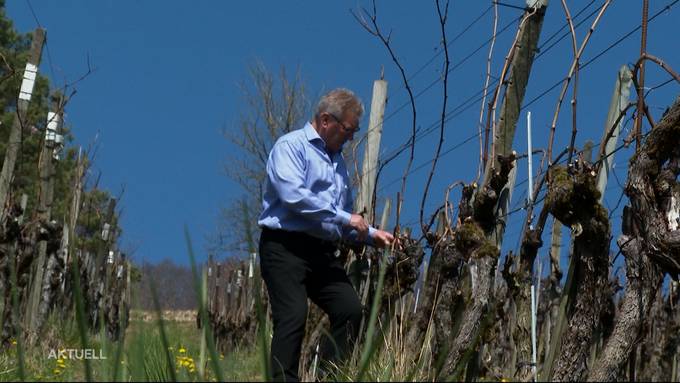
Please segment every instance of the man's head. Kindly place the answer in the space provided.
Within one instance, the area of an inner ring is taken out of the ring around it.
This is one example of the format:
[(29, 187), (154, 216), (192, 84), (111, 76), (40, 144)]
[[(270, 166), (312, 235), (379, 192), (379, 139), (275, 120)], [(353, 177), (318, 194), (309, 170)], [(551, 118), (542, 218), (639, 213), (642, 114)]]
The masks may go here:
[(362, 102), (352, 91), (342, 88), (338, 88), (321, 97), (316, 109), (313, 123), (314, 127), (326, 144), (327, 150), (333, 153), (338, 152), (344, 143), (353, 139), (354, 134), (359, 130), (359, 121), (363, 114), (364, 110)]

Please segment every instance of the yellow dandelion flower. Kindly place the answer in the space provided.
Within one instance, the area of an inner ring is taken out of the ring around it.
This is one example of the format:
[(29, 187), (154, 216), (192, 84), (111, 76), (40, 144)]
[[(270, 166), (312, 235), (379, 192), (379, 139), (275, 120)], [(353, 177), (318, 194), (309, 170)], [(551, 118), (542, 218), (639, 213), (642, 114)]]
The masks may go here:
[(186, 353), (186, 349), (184, 347), (180, 347), (178, 351), (180, 353)]
[(56, 367), (53, 371), (53, 373), (58, 375), (59, 373), (60, 375), (61, 371), (60, 369), (56, 369)]
[(17, 345), (17, 341), (16, 340), (12, 340), (11, 343), (13, 345)]

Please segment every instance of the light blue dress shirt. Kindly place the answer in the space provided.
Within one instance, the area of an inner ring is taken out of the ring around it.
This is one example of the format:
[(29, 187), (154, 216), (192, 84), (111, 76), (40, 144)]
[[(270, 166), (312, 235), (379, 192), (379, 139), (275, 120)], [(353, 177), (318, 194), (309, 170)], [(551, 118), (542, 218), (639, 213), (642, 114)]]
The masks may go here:
[[(272, 229), (279, 229), (288, 231), (303, 232), (320, 239), (334, 241), (342, 238), (357, 241), (357, 232), (349, 227), (353, 202), (347, 169), (341, 152), (330, 155), (325, 149), (325, 143), (308, 121), (302, 129), (293, 131), (279, 138), (274, 145), (269, 155), (266, 168), (267, 175), (265, 191), (263, 197), (263, 210), (258, 221), (258, 225)], [(370, 227), (367, 243), (371, 244), (375, 229)]]

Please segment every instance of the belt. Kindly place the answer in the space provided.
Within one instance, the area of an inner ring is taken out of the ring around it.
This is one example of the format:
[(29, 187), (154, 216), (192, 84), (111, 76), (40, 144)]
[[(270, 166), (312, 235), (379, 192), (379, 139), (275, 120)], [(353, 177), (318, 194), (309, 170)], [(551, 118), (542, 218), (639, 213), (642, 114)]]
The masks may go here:
[(302, 232), (288, 231), (280, 229), (273, 229), (266, 227), (262, 227), (262, 235), (267, 237), (269, 239), (273, 239), (279, 241), (294, 241), (300, 243), (306, 243), (312, 246), (316, 245), (325, 248), (332, 248), (337, 249), (340, 244), (339, 240), (334, 241), (321, 239)]

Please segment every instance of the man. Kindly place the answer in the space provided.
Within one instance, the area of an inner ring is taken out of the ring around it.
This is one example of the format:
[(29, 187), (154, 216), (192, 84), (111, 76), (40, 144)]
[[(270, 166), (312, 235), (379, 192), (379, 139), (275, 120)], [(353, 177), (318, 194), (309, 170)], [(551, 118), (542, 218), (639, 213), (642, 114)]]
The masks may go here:
[(320, 353), (324, 360), (337, 360), (346, 356), (352, 340), (357, 334), (362, 314), (360, 301), (335, 253), (339, 240), (345, 239), (382, 247), (389, 245), (394, 239), (390, 233), (370, 227), (361, 215), (351, 213), (353, 204), (347, 169), (341, 151), (343, 144), (350, 140), (359, 129), (359, 122), (364, 110), (362, 102), (348, 89), (335, 89), (320, 99), (313, 119), (301, 129), (288, 133), (277, 140), (268, 157), (266, 188), (263, 198), (263, 211), (257, 223), (263, 228), (259, 245), (262, 275), (268, 290), (274, 324), (271, 348), (271, 365), (274, 380), (298, 381), (298, 367), (307, 313), (307, 298), (309, 298), (329, 315), (332, 339), (325, 339)]

